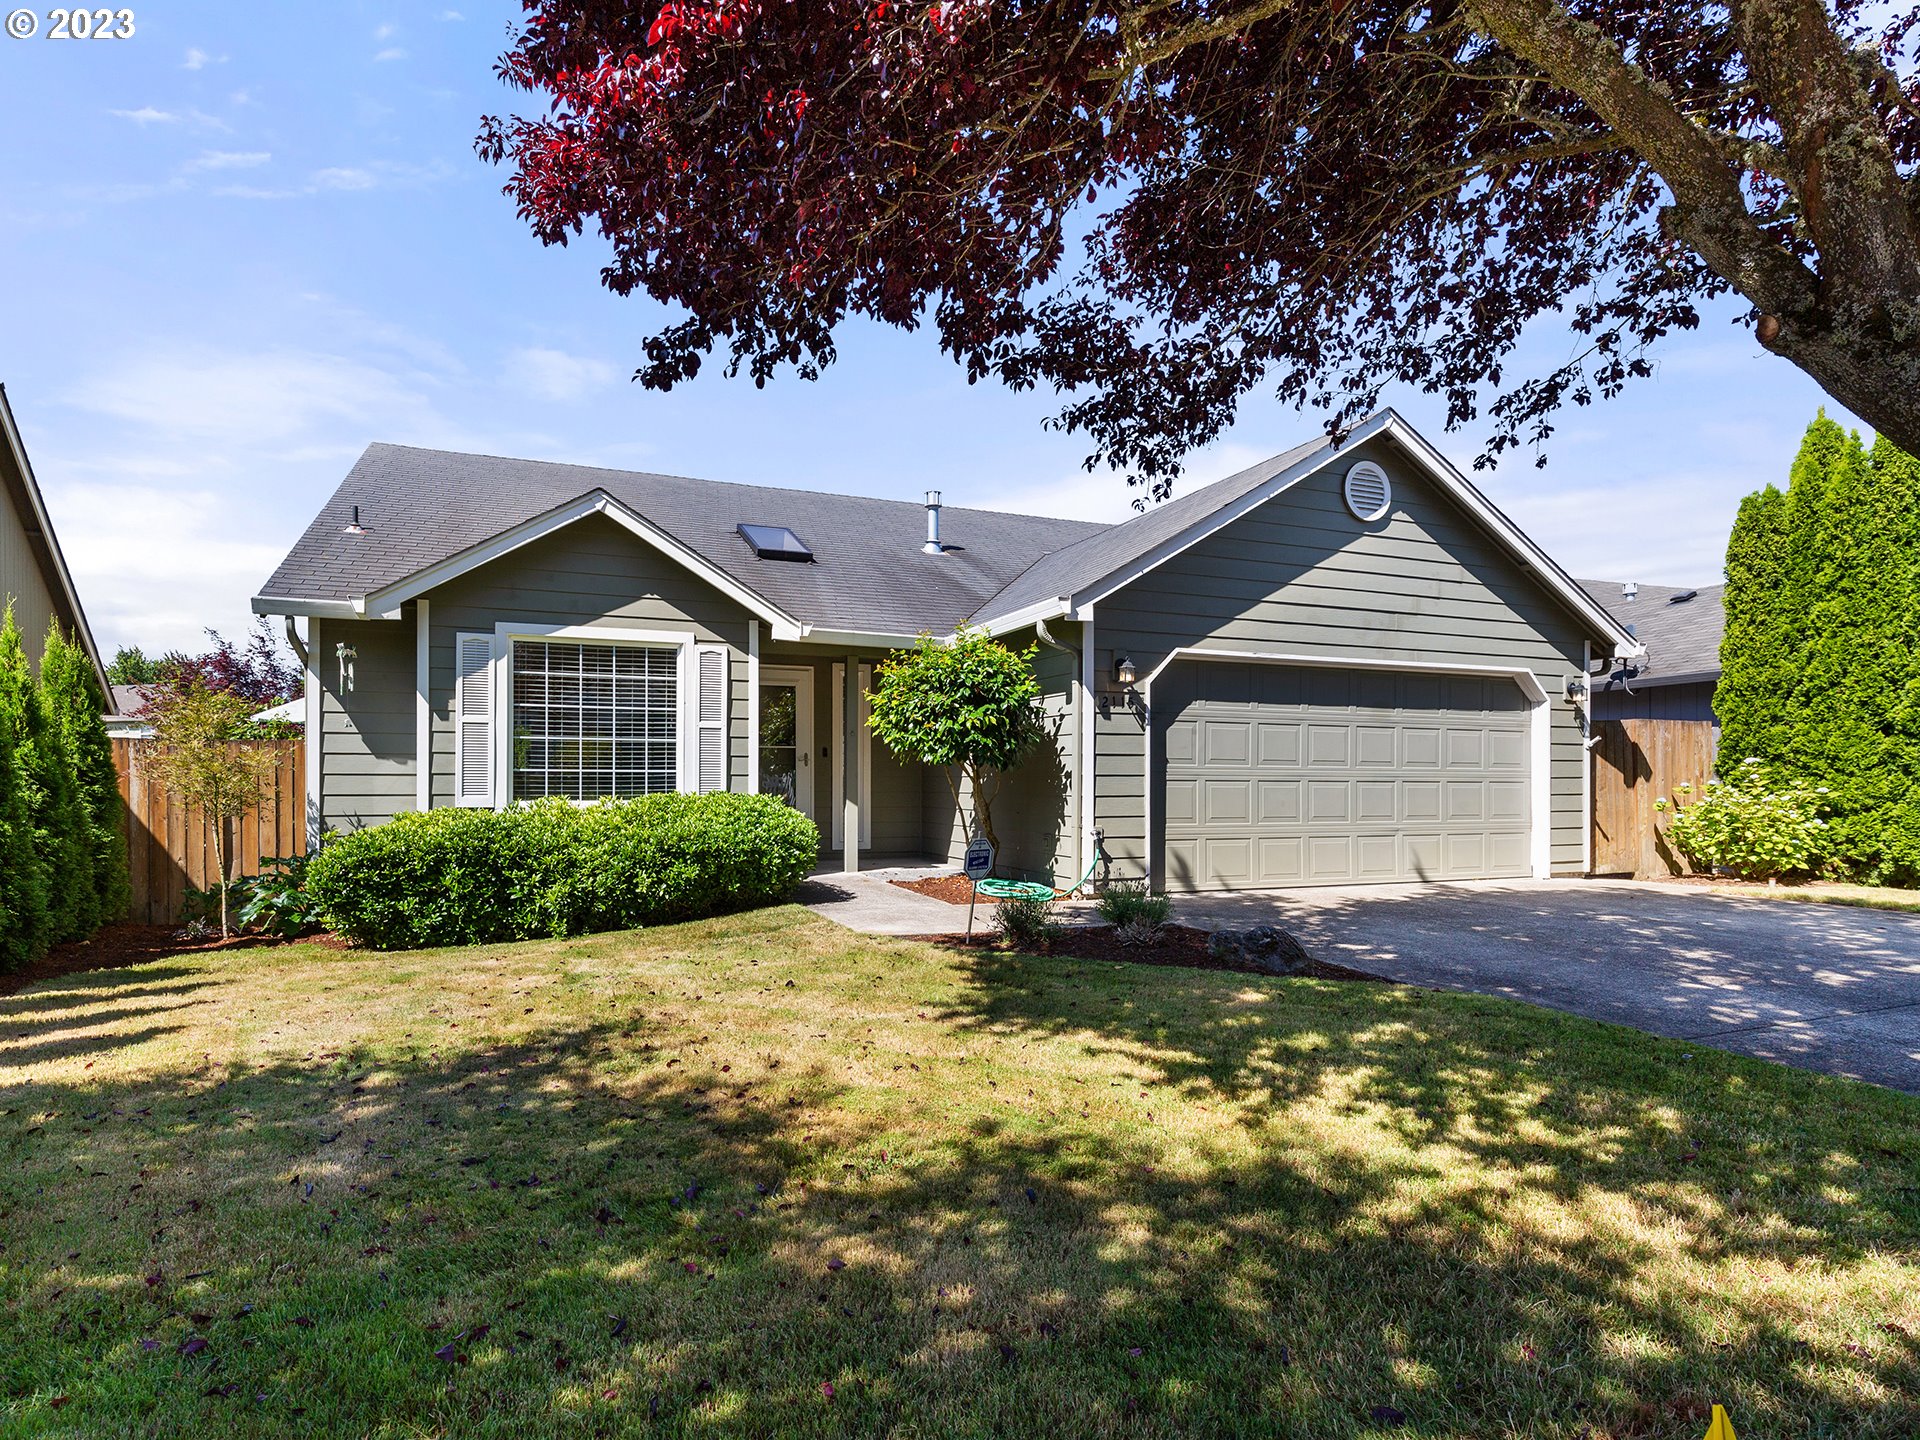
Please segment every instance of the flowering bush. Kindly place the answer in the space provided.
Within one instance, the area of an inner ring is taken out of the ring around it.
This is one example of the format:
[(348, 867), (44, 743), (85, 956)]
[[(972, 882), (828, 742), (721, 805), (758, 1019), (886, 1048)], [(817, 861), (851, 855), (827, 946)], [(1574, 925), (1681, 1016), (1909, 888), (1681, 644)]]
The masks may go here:
[(1724, 779), (1709, 780), (1701, 796), (1683, 805), (1682, 798), (1692, 796), (1692, 785), (1679, 785), (1673, 801), (1655, 800), (1655, 810), (1673, 813), (1666, 834), (1696, 867), (1727, 870), (1744, 878), (1769, 878), (1812, 870), (1820, 860), (1825, 838), (1825, 787), (1813, 788), (1777, 779), (1768, 765), (1756, 758), (1748, 758)]

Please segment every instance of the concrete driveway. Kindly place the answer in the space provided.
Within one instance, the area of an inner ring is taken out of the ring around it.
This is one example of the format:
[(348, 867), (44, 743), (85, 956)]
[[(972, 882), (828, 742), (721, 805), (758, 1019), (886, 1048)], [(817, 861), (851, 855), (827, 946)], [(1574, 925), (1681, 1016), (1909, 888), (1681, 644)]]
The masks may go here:
[(1415, 984), (1505, 996), (1703, 1044), (1920, 1093), (1920, 915), (1783, 900), (1746, 899), (1657, 884), (1577, 880), (1390, 886), (1179, 897), (1174, 919), (1212, 929), (1278, 922), (1317, 955)]

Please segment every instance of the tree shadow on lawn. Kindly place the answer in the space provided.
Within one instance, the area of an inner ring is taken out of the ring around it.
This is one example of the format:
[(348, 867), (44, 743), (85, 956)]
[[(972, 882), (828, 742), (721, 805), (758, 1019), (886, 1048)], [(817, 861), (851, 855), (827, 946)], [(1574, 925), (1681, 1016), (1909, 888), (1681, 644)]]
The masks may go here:
[[(1424, 1013), (1411, 990), (1359, 1023), (1333, 988), (1182, 971), (1111, 977), (1112, 969), (998, 957), (965, 960), (927, 1042), (805, 1063), (766, 1052), (751, 1031), (634, 1012), (493, 1043), (444, 1037), (252, 1067), (234, 1064), (100, 1083), (8, 1084), (0, 1094), (4, 1404), (23, 1429), (80, 1434), (744, 1434), (1362, 1435), (1391, 1430), (1427, 1436), (1695, 1434), (1716, 1399), (1769, 1435), (1912, 1434), (1920, 1375), (1913, 1342), (1913, 1216), (1892, 1214), (1893, 1163), (1769, 1140), (1774, 1092), (1722, 1056), (1716, 1082), (1752, 1088), (1705, 1187), (1677, 1153), (1710, 1123), (1670, 1091), (1622, 1100), (1579, 1059)], [(1887, 1286), (1882, 1314), (1910, 1332), (1845, 1330), (1752, 1284), (1711, 1298), (1715, 1275), (1816, 1260), (1835, 1288)], [(1801, 1076), (1834, 1109), (1837, 1136), (1874, 1122), (1904, 1157), (1919, 1153), (1911, 1117)], [(1661, 1279), (1683, 1224), (1691, 1268)], [(1731, 1177), (1759, 1197), (1740, 1210), (1718, 1188)], [(877, 953), (930, 965), (924, 948), (883, 943)], [(1872, 1261), (1897, 1244), (1906, 1269)]]

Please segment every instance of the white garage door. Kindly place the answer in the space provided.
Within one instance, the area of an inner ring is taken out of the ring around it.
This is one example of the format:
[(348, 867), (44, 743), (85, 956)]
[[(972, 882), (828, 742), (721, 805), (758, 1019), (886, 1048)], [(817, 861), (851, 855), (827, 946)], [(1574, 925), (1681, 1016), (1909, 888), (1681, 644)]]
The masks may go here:
[(1333, 668), (1185, 661), (1170, 666), (1154, 683), (1153, 709), (1165, 882), (1174, 891), (1372, 882), (1514, 877), (1531, 874), (1530, 706), (1512, 680)]

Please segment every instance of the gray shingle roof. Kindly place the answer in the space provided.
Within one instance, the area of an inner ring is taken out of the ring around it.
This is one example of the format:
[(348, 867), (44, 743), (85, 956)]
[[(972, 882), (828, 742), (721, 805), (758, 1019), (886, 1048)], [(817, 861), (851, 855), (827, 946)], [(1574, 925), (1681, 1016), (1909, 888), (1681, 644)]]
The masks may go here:
[[(1588, 594), (1634, 632), (1637, 639), (1647, 647), (1647, 656), (1636, 663), (1635, 684), (1714, 676), (1720, 669), (1719, 651), (1724, 630), (1724, 583), (1694, 587), (1639, 584), (1637, 597), (1629, 602), (1622, 597), (1622, 582), (1585, 579), (1578, 582)], [(1692, 599), (1676, 599), (1693, 591)]]
[(1055, 597), (1070, 596), (1128, 565), (1211, 514), (1227, 506), (1302, 459), (1331, 447), (1324, 435), (1217, 482), (1169, 500), (1120, 525), (1102, 529), (1044, 557), (995, 595), (987, 608), (991, 615), (1008, 615)]
[[(1089, 523), (948, 506), (942, 512), (943, 556), (924, 555), (925, 508), (918, 503), (376, 444), (370, 446), (264, 587), (261, 599), (347, 600), (377, 591), (594, 490), (604, 491), (797, 620), (820, 628), (894, 634), (944, 630), (981, 612), (984, 602), (1042, 557), (1110, 527)], [(815, 553), (813, 564), (758, 559), (735, 529), (743, 522), (790, 527)], [(356, 504), (367, 534), (344, 534)]]

